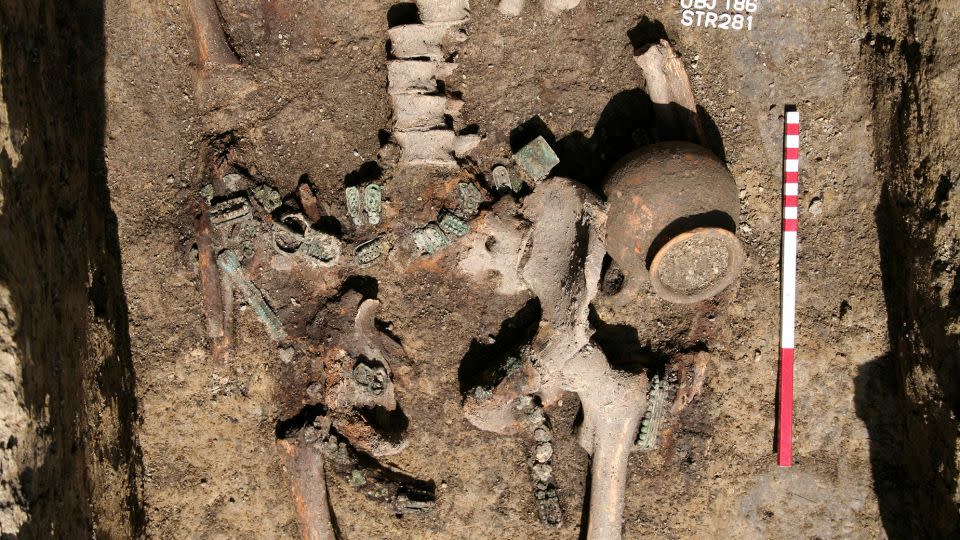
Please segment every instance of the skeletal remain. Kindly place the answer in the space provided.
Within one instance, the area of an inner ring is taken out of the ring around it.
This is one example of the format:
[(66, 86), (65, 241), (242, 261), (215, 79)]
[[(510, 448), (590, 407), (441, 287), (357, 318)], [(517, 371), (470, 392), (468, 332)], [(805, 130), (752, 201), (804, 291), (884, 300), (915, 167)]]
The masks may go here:
[(432, 482), (421, 480), (397, 470), (387, 467), (355, 450), (350, 443), (331, 432), (322, 447), (329, 469), (346, 480), (352, 487), (371, 500), (389, 505), (396, 514), (404, 514), (428, 511), (435, 506), (435, 488)]
[(398, 26), (387, 30), (391, 43), (391, 52), (395, 57), (404, 59), (425, 58), (432, 60), (443, 60), (455, 51), (454, 47), (467, 39), (463, 26), (465, 19), (452, 22), (444, 22), (425, 24), (414, 24)]
[(217, 257), (212, 236), (210, 210), (206, 204), (202, 203), (197, 214), (196, 223), (197, 247), (199, 258), (199, 271), (204, 312), (206, 321), (207, 335), (210, 341), (211, 353), (215, 361), (220, 363), (224, 361), (232, 339), (229, 324), (229, 315), (225, 299), (225, 294), (221, 282), (217, 262)]
[[(580, 4), (581, 0), (543, 0), (543, 8), (550, 13), (559, 13), (563, 11), (572, 9), (576, 7)], [(527, 0), (501, 0), (498, 6), (499, 11), (505, 15), (510, 16), (516, 16), (520, 15)]]
[(307, 540), (338, 540), (333, 526), (326, 483), (323, 454), (316, 448), (323, 443), (324, 434), (330, 429), (328, 421), (323, 429), (310, 428), (299, 431), (295, 439), (281, 439), (277, 441), (278, 450), (281, 454), (286, 471), (291, 480), (293, 494), (297, 513), (301, 527), (302, 539)]
[(682, 59), (667, 40), (661, 40), (634, 58), (641, 70), (646, 84), (646, 91), (653, 103), (661, 106), (655, 108), (658, 129), (664, 132), (673, 133), (675, 137), (682, 137), (706, 147), (708, 141), (700, 121), (694, 94)]
[(198, 50), (198, 63), (201, 69), (209, 69), (211, 65), (228, 66), (240, 66), (240, 61), (227, 42), (221, 24), (221, 18), (219, 9), (215, 0), (188, 0), (190, 15), (194, 28)]
[[(460, 264), (462, 270), (479, 277), (486, 277), (490, 271), (500, 274), (502, 283), (521, 284), (539, 298), (542, 311), (540, 326), (531, 344), (523, 349), (522, 366), (509, 375), (487, 396), (467, 398), (464, 406), (467, 418), (479, 428), (504, 434), (517, 433), (524, 424), (515, 411), (526, 395), (535, 393), (546, 406), (556, 402), (564, 390), (576, 392), (582, 403), (584, 418), (580, 433), (580, 443), (592, 456), (592, 478), (588, 538), (592, 540), (620, 539), (627, 461), (646, 407), (647, 379), (644, 374), (630, 374), (612, 369), (601, 350), (591, 340), (593, 331), (588, 321), (590, 303), (597, 294), (605, 249), (603, 244), (605, 216), (601, 203), (584, 187), (570, 180), (554, 178), (543, 181), (524, 202), (519, 219), (506, 204), (496, 208), (496, 219), (487, 218), (475, 235), (472, 247)], [(491, 238), (495, 247), (503, 241), (507, 246), (523, 245), (514, 268), (494, 260), (490, 252)]]
[(389, 29), (391, 52), (396, 59), (388, 62), (388, 92), (394, 112), (393, 137), (400, 148), (399, 165), (406, 166), (456, 167), (458, 159), (470, 152), (481, 141), (477, 135), (458, 135), (448, 124), (448, 119), (458, 116), (462, 106), (461, 100), (448, 98), (442, 91), (441, 81), (450, 77), (458, 65), (447, 60), (456, 56), (456, 46), (466, 40), (465, 26), (469, 18), (469, 4), (467, 0), (419, 0), (417, 4), (422, 24), (404, 25)]
[(319, 208), (317, 199), (311, 187), (308, 183), (304, 183), (299, 186), (297, 191), (300, 202), (305, 214), (310, 221), (314, 223), (320, 221), (323, 216)]
[[(394, 389), (390, 360), (403, 354), (401, 346), (375, 327), (375, 314), (380, 302), (372, 299), (363, 300), (359, 293), (351, 291), (341, 299), (335, 312), (343, 313), (356, 312), (350, 328), (334, 329), (332, 321), (325, 321), (330, 328), (326, 332), (336, 334), (335, 342), (323, 352), (324, 382), (321, 401), (327, 408), (334, 427), (358, 449), (376, 457), (395, 454), (403, 449), (407, 443), (401, 434), (384, 433), (379, 423), (386, 416), (400, 413)], [(366, 370), (359, 366), (365, 366), (373, 375), (376, 385), (364, 376)]]
[[(380, 465), (374, 458), (394, 454), (406, 447), (403, 433), (383, 424), (400, 413), (389, 361), (403, 354), (402, 347), (376, 327), (376, 316), (380, 301), (363, 298), (359, 292), (349, 290), (336, 302), (327, 306), (317, 321), (319, 334), (311, 336), (311, 343), (323, 343), (318, 360), (320, 380), (304, 388), (301, 402), (306, 405), (301, 413), (281, 424), (301, 426), (293, 428), (278, 428), (278, 441), (292, 485), (303, 536), (307, 539), (335, 540), (328, 503), (324, 472), (325, 465), (370, 499), (390, 504), (393, 511), (399, 513), (427, 511), (433, 507), (435, 496), (432, 482), (422, 481)], [(305, 426), (300, 424), (305, 413), (317, 415)]]
[(458, 22), (468, 20), (470, 11), (469, 0), (417, 0), (417, 5), (421, 21), (424, 23)]
[(394, 122), (394, 128), (398, 130), (425, 130), (440, 129), (446, 127), (446, 116), (459, 115), (463, 102), (459, 100), (453, 99), (438, 95), (395, 94), (390, 96), (393, 110)]

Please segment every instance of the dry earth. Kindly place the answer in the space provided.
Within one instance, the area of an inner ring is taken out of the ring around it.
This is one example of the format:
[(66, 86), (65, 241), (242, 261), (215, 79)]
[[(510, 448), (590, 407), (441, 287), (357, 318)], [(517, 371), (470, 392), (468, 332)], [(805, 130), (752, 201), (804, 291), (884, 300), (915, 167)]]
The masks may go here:
[[(684, 58), (715, 151), (725, 159), (741, 190), (739, 231), (747, 256), (742, 277), (717, 299), (692, 306), (669, 305), (645, 290), (625, 308), (603, 295), (595, 304), (598, 338), (611, 355), (626, 360), (645, 354), (674, 367), (692, 352), (709, 352), (705, 389), (679, 417), (671, 418), (665, 445), (631, 457), (624, 538), (870, 538), (947, 537), (957, 533), (957, 305), (956, 97), (958, 1), (760, 0), (751, 32), (684, 27), (677, 1), (584, 0), (575, 10), (552, 16), (530, 1), (519, 18), (505, 18), (492, 0), (475, 0), (457, 76), (447, 89), (463, 95), (462, 125), (484, 136), (469, 165), (485, 175), (534, 134), (543, 134), (561, 157), (556, 173), (582, 181), (599, 193), (603, 177), (620, 156), (659, 137), (633, 56), (634, 47), (667, 36)], [(341, 223), (347, 223), (342, 188), (382, 174), (386, 200), (397, 209), (415, 205), (425, 181), (406, 183), (374, 164), (391, 123), (386, 74), (388, 25), (406, 12), (387, 1), (219, 0), (225, 29), (244, 66), (232, 79), (200, 76), (186, 3), (179, 0), (84, 1), (95, 15), (72, 24), (66, 7), (24, 0), (3, 4), (0, 208), (0, 356), (4, 377), (0, 392), (16, 405), (2, 415), (3, 445), (0, 534), (6, 535), (189, 538), (294, 538), (299, 534), (289, 485), (274, 444), (282, 411), (281, 355), (249, 308), (237, 310), (234, 351), (224, 365), (211, 361), (199, 288), (193, 207), (202, 186), (202, 159), (211, 136), (229, 132), (237, 138), (235, 162), (285, 195), (306, 178)], [(527, 304), (529, 297), (499, 295), (453, 271), (465, 245), (408, 264), (387, 261), (364, 272), (378, 281), (379, 316), (404, 346), (408, 358), (393, 367), (408, 424), (409, 447), (384, 462), (437, 484), (438, 503), (431, 513), (401, 517), (358, 494), (343, 477), (328, 475), (333, 510), (343, 538), (578, 538), (589, 463), (574, 432), (579, 405), (572, 394), (551, 412), (564, 525), (556, 530), (540, 525), (528, 469), (530, 441), (480, 432), (463, 418), (461, 384), (477, 363), (477, 345)], [(803, 118), (796, 392), (795, 468), (779, 469), (772, 454), (778, 341), (781, 132), (784, 104), (796, 104)], [(293, 319), (316, 298), (270, 298)], [(371, 232), (347, 228), (354, 242)]]

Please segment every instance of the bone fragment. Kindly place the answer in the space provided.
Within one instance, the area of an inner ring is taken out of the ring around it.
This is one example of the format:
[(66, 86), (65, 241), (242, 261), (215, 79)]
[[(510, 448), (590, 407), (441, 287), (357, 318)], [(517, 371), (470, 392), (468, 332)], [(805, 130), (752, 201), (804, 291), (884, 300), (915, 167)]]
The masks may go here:
[(221, 363), (225, 360), (226, 355), (231, 343), (231, 336), (229, 330), (229, 319), (224, 300), (224, 294), (216, 259), (216, 251), (213, 243), (209, 210), (206, 204), (202, 203), (198, 212), (196, 222), (196, 234), (200, 274), (201, 290), (206, 323), (207, 335), (210, 342), (212, 356), (216, 362)]
[(520, 366), (512, 372), (491, 392), (478, 391), (464, 401), (464, 412), (469, 422), (480, 429), (504, 435), (513, 435), (521, 432), (529, 426), (526, 418), (521, 414), (522, 410), (521, 401), (537, 391), (541, 386), (539, 374), (529, 358), (523, 358)]
[(455, 22), (464, 21), (469, 18), (470, 11), (469, 0), (417, 0), (417, 5), (420, 18), (423, 23), (449, 22)]
[(600, 201), (583, 186), (568, 179), (554, 178), (543, 182), (524, 202), (523, 213), (533, 224), (530, 233), (529, 250), (525, 255), (521, 272), (523, 280), (540, 301), (543, 312), (542, 320), (552, 331), (542, 351), (537, 354), (551, 360), (555, 357), (556, 361), (551, 370), (559, 369), (563, 363), (588, 344), (593, 331), (588, 321), (590, 303), (596, 295), (604, 251), (602, 212), (587, 210), (599, 206)]
[(198, 64), (201, 69), (208, 69), (211, 65), (240, 66), (240, 60), (228, 45), (221, 24), (220, 12), (215, 0), (188, 0), (188, 4), (191, 20), (193, 24), (198, 51)]
[(390, 96), (393, 110), (395, 129), (402, 131), (415, 130), (428, 130), (446, 127), (445, 115), (458, 115), (463, 101), (449, 99), (444, 96), (436, 95), (422, 95), (398, 94)]
[(454, 63), (411, 60), (394, 60), (387, 63), (388, 75), (388, 91), (389, 95), (402, 94), (431, 94), (437, 92), (438, 88), (437, 81), (448, 78), (458, 66)]
[(344, 479), (356, 490), (370, 500), (390, 506), (392, 511), (398, 514), (423, 513), (432, 510), (437, 502), (434, 484), (414, 477), (390, 467), (359, 453), (350, 443), (331, 433), (323, 444), (323, 449), (328, 470)]
[[(550, 13), (558, 14), (563, 11), (572, 9), (576, 7), (580, 4), (581, 0), (543, 0), (543, 8)], [(506, 16), (517, 16), (521, 14), (526, 0), (501, 0), (498, 6), (499, 11)]]
[(487, 213), (476, 222), (476, 231), (467, 236), (471, 246), (458, 264), (459, 270), (479, 281), (486, 281), (492, 276), (496, 283), (495, 293), (503, 295), (516, 295), (528, 289), (521, 278), (519, 270), (525, 247), (529, 224), (513, 216), (517, 211), (511, 199), (505, 198), (496, 204), (491, 212)]
[[(628, 458), (646, 407), (647, 381), (645, 374), (632, 374), (613, 369), (602, 352), (591, 340), (593, 330), (589, 323), (589, 305), (598, 291), (604, 248), (605, 213), (600, 201), (583, 186), (567, 179), (553, 178), (541, 182), (524, 203), (521, 214), (533, 225), (526, 231), (503, 226), (516, 218), (500, 216), (499, 232), (510, 245), (521, 244), (518, 266), (519, 281), (539, 298), (542, 311), (541, 322), (534, 340), (523, 352), (537, 370), (537, 377), (526, 376), (530, 386), (539, 382), (538, 394), (545, 406), (554, 403), (564, 391), (575, 391), (579, 396), (585, 412), (580, 434), (581, 445), (592, 455), (592, 477), (588, 540), (616, 540), (620, 538)], [(468, 419), (483, 428), (508, 432), (512, 426), (504, 414), (506, 401), (517, 393), (529, 390), (508, 377), (491, 394), (490, 400), (467, 400)], [(502, 267), (504, 262), (494, 262), (489, 253), (490, 238), (482, 243), (476, 241), (460, 267), (475, 275)], [(481, 230), (492, 233), (491, 221), (489, 215)], [(510, 211), (508, 207), (495, 208), (496, 213)], [(501, 241), (501, 237), (493, 237), (494, 247)], [(501, 269), (502, 275), (510, 275), (509, 269)]]
[(429, 131), (395, 131), (394, 136), (401, 148), (400, 165), (428, 165), (456, 167), (457, 163), (455, 154), (457, 141), (457, 134), (451, 130), (433, 130)]
[(634, 57), (641, 70), (646, 83), (646, 90), (654, 105), (659, 129), (663, 132), (688, 139), (701, 145), (707, 145), (707, 139), (697, 111), (696, 103), (691, 84), (683, 62), (679, 55), (665, 39), (652, 45), (644, 52)]
[(302, 183), (298, 189), (298, 194), (304, 213), (309, 220), (313, 223), (319, 222), (323, 215), (319, 208), (317, 199), (312, 189), (308, 183)]
[(498, 6), (498, 10), (503, 14), (507, 16), (519, 16), (523, 9), (526, 0), (501, 0)]
[(464, 41), (466, 36), (460, 23), (435, 23), (431, 24), (417, 24), (397, 26), (388, 30), (388, 34), (391, 42), (391, 52), (397, 59), (420, 59), (425, 58), (437, 61), (445, 59), (452, 51), (453, 46)]
[(587, 536), (588, 540), (617, 540), (621, 538), (624, 501), (629, 453), (633, 447), (642, 417), (646, 408), (647, 380), (645, 375), (628, 374), (613, 370), (598, 347), (592, 344), (582, 350), (564, 367), (564, 376), (570, 388), (579, 394), (585, 418), (580, 433), (580, 445), (592, 455), (589, 522)]
[(461, 158), (465, 156), (479, 145), (482, 139), (479, 135), (475, 134), (469, 135), (458, 135), (454, 141), (453, 151), (456, 157)]
[[(333, 343), (324, 349), (323, 358), (325, 380), (322, 401), (328, 409), (332, 424), (340, 434), (348, 439), (353, 446), (370, 455), (377, 457), (395, 454), (407, 446), (402, 434), (383, 431), (384, 423), (402, 415), (397, 402), (390, 362), (403, 354), (403, 348), (375, 326), (375, 315), (380, 302), (372, 299), (363, 300), (359, 293), (352, 291), (344, 296), (333, 311), (338, 329), (332, 339)], [(339, 317), (348, 313), (356, 313), (348, 324)], [(375, 387), (367, 380), (371, 374), (377, 375)]]
[(559, 13), (563, 11), (572, 9), (576, 7), (580, 4), (581, 0), (543, 0), (543, 6), (545, 10), (551, 13)]
[(439, 82), (451, 77), (458, 64), (442, 61), (456, 53), (455, 47), (467, 39), (465, 25), (469, 18), (469, 0), (419, 0), (417, 4), (422, 24), (404, 25), (389, 29), (392, 54), (400, 60), (388, 61), (388, 90), (394, 110), (394, 139), (401, 150), (398, 162), (399, 166), (416, 166), (457, 167), (457, 158), (463, 157), (480, 143), (480, 137), (476, 135), (458, 136), (450, 127), (448, 117), (458, 117), (462, 105), (461, 101), (441, 95)]
[(277, 441), (277, 447), (283, 458), (285, 468), (291, 481), (291, 485), (303, 540), (338, 540), (332, 522), (325, 476), (325, 468), (322, 454), (313, 444), (307, 442), (302, 432), (295, 440), (282, 439)]

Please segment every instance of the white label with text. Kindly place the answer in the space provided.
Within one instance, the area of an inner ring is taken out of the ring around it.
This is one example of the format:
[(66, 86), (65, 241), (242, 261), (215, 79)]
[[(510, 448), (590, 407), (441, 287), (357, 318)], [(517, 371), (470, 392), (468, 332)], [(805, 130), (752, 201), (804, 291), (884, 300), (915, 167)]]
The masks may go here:
[(759, 0), (678, 0), (682, 10), (681, 17), (681, 25), (689, 27), (697, 27), (739, 31), (744, 30), (749, 31), (753, 30), (754, 14), (758, 10)]

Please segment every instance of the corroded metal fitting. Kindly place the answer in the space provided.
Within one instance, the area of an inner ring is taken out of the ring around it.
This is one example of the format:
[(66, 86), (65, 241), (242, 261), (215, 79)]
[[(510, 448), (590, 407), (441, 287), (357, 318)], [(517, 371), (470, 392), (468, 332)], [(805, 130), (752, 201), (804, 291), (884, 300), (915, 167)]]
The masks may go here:
[(615, 166), (604, 187), (610, 205), (607, 229), (607, 250), (629, 279), (650, 279), (654, 291), (665, 300), (678, 303), (694, 303), (714, 296), (734, 282), (742, 267), (744, 254), (742, 245), (734, 234), (739, 214), (739, 199), (735, 180), (720, 160), (705, 148), (687, 142), (666, 142), (645, 147), (627, 156)]

